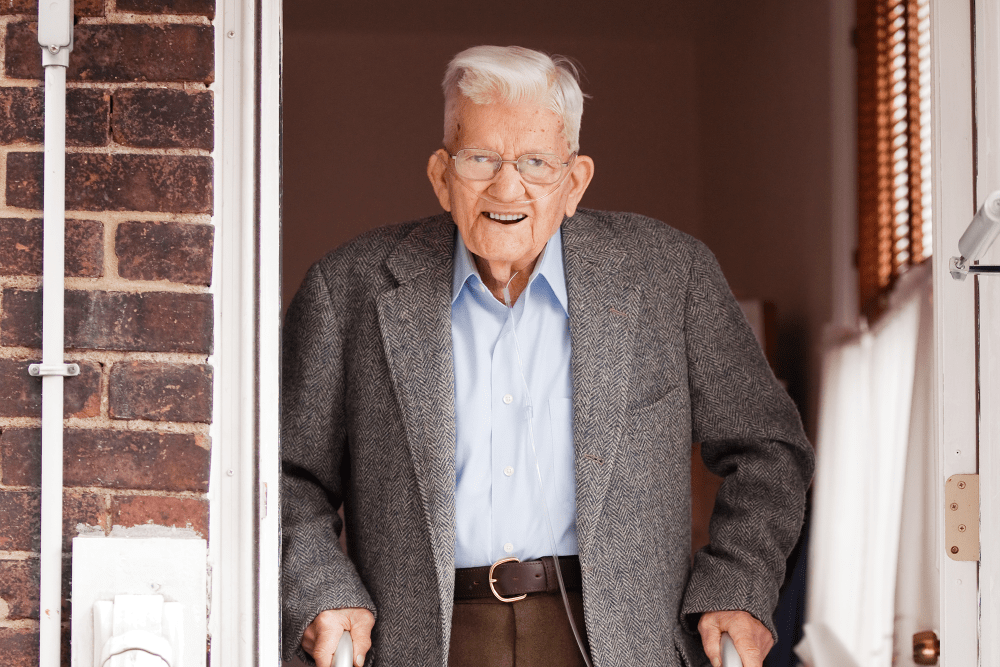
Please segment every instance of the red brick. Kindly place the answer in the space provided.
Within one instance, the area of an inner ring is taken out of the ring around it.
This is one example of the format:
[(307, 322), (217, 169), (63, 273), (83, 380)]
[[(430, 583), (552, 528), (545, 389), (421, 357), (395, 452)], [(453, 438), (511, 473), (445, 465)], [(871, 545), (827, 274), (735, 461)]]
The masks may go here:
[(39, 663), (39, 634), (37, 629), (2, 627), (0, 631), (0, 655), (4, 656), (4, 667), (37, 667)]
[(0, 467), (2, 474), (0, 481), (6, 486), (25, 486), (35, 488), (40, 488), (41, 466), (41, 452), (40, 429), (22, 428), (8, 428), (0, 432)]
[(210, 225), (164, 222), (124, 222), (118, 226), (116, 234), (116, 253), (118, 257), (119, 274), (123, 277), (134, 280), (167, 280), (173, 282), (207, 286), (211, 284), (214, 234), (214, 227)]
[[(214, 32), (211, 26), (172, 24), (162, 25), (128, 24), (77, 24), (74, 29), (74, 46), (66, 78), (71, 81), (116, 82), (150, 81), (165, 82), (199, 82), (207, 84), (214, 80)], [(42, 70), (36, 23), (16, 22), (8, 25), (6, 36), (5, 71), (8, 77), (22, 79), (42, 79)]]
[(109, 142), (109, 134), (111, 107), (111, 95), (109, 91), (90, 88), (68, 88), (66, 101), (67, 107), (67, 144), (71, 146), (106, 146)]
[[(69, 486), (101, 487), (119, 489), (142, 489), (166, 491), (208, 491), (210, 452), (202, 446), (204, 435), (127, 431), (68, 429), (64, 433), (64, 485)], [(6, 429), (0, 436), (0, 453), (3, 463), (3, 481), (4, 485), (39, 487), (41, 474), (41, 431), (37, 429)]]
[(196, 148), (212, 150), (214, 143), (213, 135), (214, 108), (212, 91), (192, 92), (181, 90), (155, 88), (151, 89), (123, 89), (115, 92), (111, 125), (113, 137), (119, 144), (143, 148)]
[[(39, 619), (39, 561), (35, 557), (24, 560), (0, 560), (0, 598), (9, 604), (8, 620)], [(62, 613), (66, 619), (70, 612), (69, 596), (71, 589), (71, 580), (72, 568), (70, 559), (63, 559), (62, 590)]]
[[(40, 551), (40, 508), (38, 491), (22, 491), (0, 490), (0, 550), (15, 551)], [(107, 532), (110, 530), (108, 513), (104, 498), (91, 493), (63, 493), (63, 551), (69, 551), (72, 538), (78, 534), (77, 527), (81, 523), (90, 526), (99, 526)]]
[[(182, 294), (166, 292), (125, 293), (117, 292), (66, 290), (65, 339), (67, 348), (136, 351), (185, 352), (210, 354), (212, 350), (213, 322), (213, 303), (211, 294)], [(0, 314), (0, 345), (40, 348), (41, 292), (6, 289), (2, 293), (3, 310)]]
[(74, 14), (78, 17), (105, 16), (105, 0), (74, 0)]
[[(66, 210), (111, 211), (145, 211), (187, 213), (212, 213), (213, 193), (213, 158), (198, 156), (72, 153), (66, 156)], [(6, 193), (8, 205), (41, 211), (43, 154), (39, 152), (13, 152), (8, 155)]]
[[(0, 87), (0, 144), (24, 143), (42, 144), (43, 140), (44, 90), (40, 87)], [(66, 142), (69, 146), (105, 146), (109, 140), (110, 93), (105, 90), (74, 88), (68, 90), (66, 99), (67, 111)]]
[(117, 0), (117, 7), (119, 11), (141, 13), (189, 15), (202, 15), (212, 19), (215, 14), (215, 0)]
[(15, 561), (0, 561), (0, 598), (8, 604), (8, 620), (33, 619), (38, 619), (39, 585), (39, 561), (34, 559)]
[[(0, 656), (4, 657), (3, 667), (37, 667), (39, 663), (39, 633), (37, 629), (4, 627), (0, 629)], [(60, 663), (61, 667), (70, 667), (70, 641), (71, 631), (69, 625), (62, 628)], [(63, 616), (63, 620), (69, 620), (68, 614)]]
[[(0, 275), (41, 275), (43, 268), (43, 219), (0, 218)], [(67, 219), (65, 230), (65, 275), (71, 277), (99, 277), (103, 275), (104, 250), (104, 226), (100, 221)]]
[(206, 364), (189, 364), (131, 361), (114, 364), (111, 371), (109, 385), (110, 416), (115, 419), (139, 419), (163, 421), (207, 423), (211, 421), (212, 411), (213, 368)]
[(149, 524), (182, 528), (191, 527), (202, 537), (208, 537), (208, 501), (201, 498), (189, 498), (138, 496), (120, 496), (112, 498), (111, 515), (111, 525), (128, 527)]
[[(0, 417), (41, 417), (41, 378), (29, 376), (28, 371), (29, 364), (37, 362), (0, 359)], [(64, 417), (94, 417), (100, 415), (102, 368), (99, 363), (68, 360), (67, 363), (74, 362), (80, 364), (80, 375), (66, 378), (64, 382)]]
[(122, 489), (143, 489), (163, 491), (190, 491), (207, 492), (210, 466), (210, 451), (199, 445), (206, 437), (192, 434), (162, 433), (139, 431), (114, 431), (70, 430), (66, 436), (64, 481), (66, 485), (89, 486)]
[[(21, 14), (25, 14), (33, 16), (37, 16), (37, 10), (38, 0), (7, 0), (4, 2), (0, 3), (0, 15)], [(74, 15), (78, 17), (104, 16), (105, 12), (104, 8), (105, 0), (75, 0), (74, 5)]]

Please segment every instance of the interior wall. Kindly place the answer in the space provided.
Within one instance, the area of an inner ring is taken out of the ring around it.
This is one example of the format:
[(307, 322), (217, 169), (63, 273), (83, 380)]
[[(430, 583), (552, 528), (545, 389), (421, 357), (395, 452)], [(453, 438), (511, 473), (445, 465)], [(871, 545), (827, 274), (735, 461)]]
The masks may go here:
[(826, 3), (793, 3), (777, 0), (748, 3), (738, 0), (717, 0), (706, 5), (701, 17), (697, 54), (702, 197), (701, 237), (716, 255), (733, 290), (742, 296), (757, 297), (776, 303), (778, 314), (777, 374), (789, 383), (789, 390), (804, 412), (810, 434), (814, 433), (819, 384), (820, 346), (824, 326), (832, 320), (832, 204), (831, 29), (830, 6)]
[[(439, 84), (449, 59), (458, 51), (482, 41), (463, 34), (358, 33), (306, 31), (286, 34), (284, 56), (283, 163), (284, 295), (287, 304), (309, 266), (330, 249), (373, 227), (412, 219), (441, 211), (426, 176), (427, 158), (441, 146), (443, 99)], [(595, 159), (596, 175), (581, 204), (590, 208), (637, 211), (661, 219), (697, 237), (701, 216), (695, 44), (691, 37), (636, 41), (613, 36), (500, 39), (575, 57), (585, 68), (584, 90), (589, 94), (581, 132), (581, 151)]]
[(286, 6), (283, 75), (283, 217), (284, 299), (288, 303), (310, 264), (327, 251), (371, 227), (413, 219), (440, 210), (425, 177), (427, 158), (441, 145), (442, 101), (439, 83), (449, 58), (465, 47), (480, 43), (517, 44), (575, 57), (584, 69), (583, 88), (588, 95), (581, 133), (581, 151), (595, 158), (596, 176), (581, 205), (592, 208), (636, 211), (661, 219), (705, 241), (716, 254), (737, 296), (764, 299), (777, 305), (779, 341), (776, 367), (812, 424), (818, 375), (818, 347), (823, 324), (830, 319), (830, 137), (829, 22), (826, 3), (714, 0), (697, 3), (637, 0), (612, 5), (563, 2), (542, 6), (511, 0), (500, 17), (493, 4), (444, 0), (431, 6), (390, 8), (374, 3), (349, 7), (299, 0)]

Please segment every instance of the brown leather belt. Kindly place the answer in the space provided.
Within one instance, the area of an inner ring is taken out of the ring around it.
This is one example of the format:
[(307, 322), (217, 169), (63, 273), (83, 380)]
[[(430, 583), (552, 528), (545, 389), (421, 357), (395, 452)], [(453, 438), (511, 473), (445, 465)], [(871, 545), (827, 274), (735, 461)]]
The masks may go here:
[[(455, 600), (481, 599), (494, 597), (503, 602), (512, 602), (523, 598), (527, 593), (554, 592), (559, 590), (553, 557), (546, 557), (538, 560), (520, 562), (515, 559), (503, 559), (492, 565), (472, 568), (459, 568), (455, 570)], [(582, 580), (579, 558), (575, 556), (559, 556), (560, 569), (567, 590), (581, 590)]]

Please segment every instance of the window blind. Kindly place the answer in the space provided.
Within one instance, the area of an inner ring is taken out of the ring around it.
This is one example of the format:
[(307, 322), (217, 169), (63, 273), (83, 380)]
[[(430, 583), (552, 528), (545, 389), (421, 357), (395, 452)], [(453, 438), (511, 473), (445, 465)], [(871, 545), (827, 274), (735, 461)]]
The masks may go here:
[(857, 0), (858, 104), (858, 198), (859, 242), (857, 255), (861, 312), (872, 321), (883, 312), (888, 302), (888, 295), (898, 278), (912, 266), (925, 260), (931, 255), (930, 156), (929, 10), (928, 0)]

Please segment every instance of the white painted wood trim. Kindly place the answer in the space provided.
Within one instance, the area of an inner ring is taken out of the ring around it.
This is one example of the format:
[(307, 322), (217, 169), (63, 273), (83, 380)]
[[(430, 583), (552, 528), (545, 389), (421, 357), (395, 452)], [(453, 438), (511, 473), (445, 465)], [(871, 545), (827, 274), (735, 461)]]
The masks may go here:
[(259, 261), (260, 272), (259, 321), (259, 484), (261, 516), (258, 537), (259, 566), (258, 653), (261, 665), (277, 666), (280, 662), (280, 613), (279, 444), (280, 435), (279, 412), (281, 309), (280, 205), (281, 151), (280, 136), (282, 0), (261, 0), (260, 89), (260, 153), (259, 196), (260, 218)]
[[(970, 667), (978, 664), (977, 562), (954, 562), (944, 552), (944, 481), (952, 474), (977, 472), (974, 295), (972, 281), (958, 282), (949, 277), (947, 258), (957, 253), (957, 241), (973, 215), (973, 131), (970, 3), (951, 0), (931, 0), (931, 20), (933, 200), (933, 216), (936, 226), (933, 240), (935, 381), (934, 390), (935, 443), (938, 454), (937, 506), (939, 510), (935, 536), (940, 574), (940, 630), (942, 667)], [(909, 638), (899, 638), (905, 644)]]
[(258, 455), (259, 449), (258, 380), (258, 280), (257, 175), (256, 0), (223, 0), (218, 4), (215, 28), (216, 80), (215, 85), (215, 255), (212, 290), (215, 298), (215, 352), (210, 360), (215, 370), (209, 546), (212, 597), (210, 607), (211, 665), (257, 665), (258, 561)]
[[(1000, 593), (997, 589), (1000, 584), (1000, 276), (987, 276), (979, 279), (980, 299), (979, 307), (980, 345), (980, 429), (979, 458), (981, 505), (980, 625), (981, 665), (1000, 666)], [(975, 44), (977, 155), (978, 168), (976, 193), (978, 205), (994, 190), (1000, 189), (1000, 0), (975, 0)], [(982, 261), (987, 264), (1000, 264), (1000, 244), (995, 244)]]

